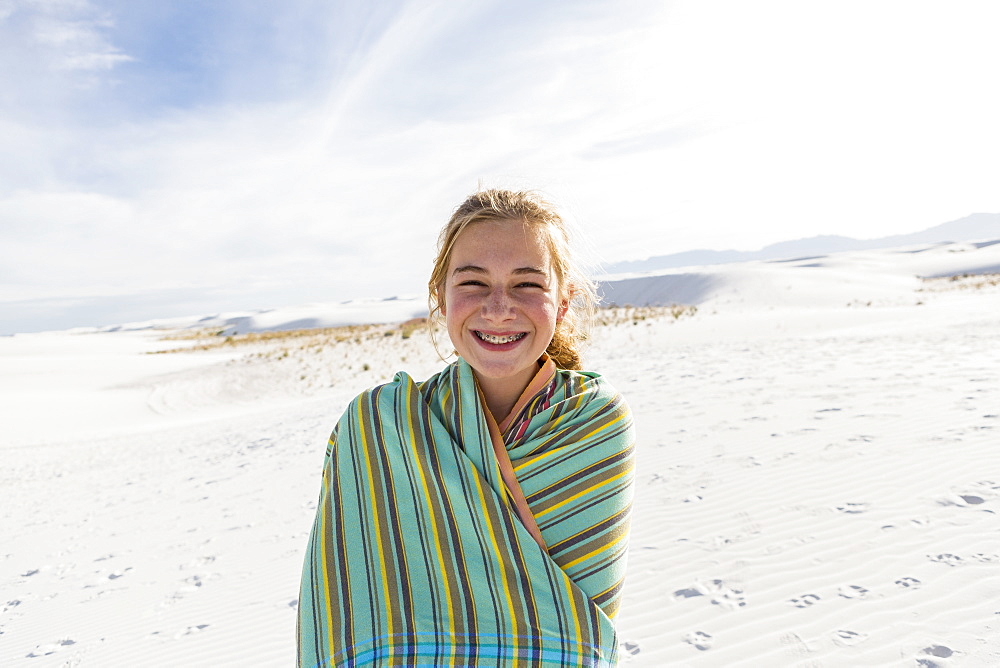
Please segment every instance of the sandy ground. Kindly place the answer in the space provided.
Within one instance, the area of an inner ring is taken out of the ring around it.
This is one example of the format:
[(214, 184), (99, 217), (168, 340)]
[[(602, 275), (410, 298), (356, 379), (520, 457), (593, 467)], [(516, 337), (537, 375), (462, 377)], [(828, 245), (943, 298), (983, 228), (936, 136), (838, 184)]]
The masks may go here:
[[(639, 436), (636, 498), (624, 610), (619, 621), (624, 666), (996, 666), (1000, 658), (1000, 287), (984, 279), (921, 281), (917, 276), (975, 273), (1000, 265), (1000, 246), (983, 244), (846, 254), (781, 263), (755, 263), (629, 277), (614, 285), (621, 303), (693, 303), (698, 313), (675, 317), (630, 311), (596, 332), (588, 366), (605, 374), (633, 405)], [(349, 398), (401, 369), (423, 378), (442, 366), (424, 335), (389, 326), (357, 329), (341, 340), (275, 340), (180, 353), (144, 354), (197, 343), (163, 339), (164, 331), (141, 329), (20, 335), (0, 339), (0, 399), (5, 407), (0, 454), (0, 666), (293, 665), (296, 597), (303, 552), (314, 512), (325, 439)]]

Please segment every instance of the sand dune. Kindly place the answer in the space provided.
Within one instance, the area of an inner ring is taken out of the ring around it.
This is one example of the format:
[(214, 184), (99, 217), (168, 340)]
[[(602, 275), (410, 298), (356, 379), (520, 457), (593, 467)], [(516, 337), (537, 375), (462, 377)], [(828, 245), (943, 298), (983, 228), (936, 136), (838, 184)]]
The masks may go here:
[[(923, 246), (625, 276), (604, 287), (617, 304), (693, 304), (698, 312), (676, 318), (632, 309), (596, 331), (588, 365), (606, 375), (630, 400), (639, 428), (639, 463), (628, 583), (619, 624), (624, 666), (1000, 666), (1000, 286), (994, 278), (921, 279), (1000, 271), (1000, 243)], [(225, 333), (354, 322), (327, 305), (304, 308), (134, 324), (111, 331), (81, 331), (0, 337), (0, 394), (4, 407), (0, 557), (0, 666), (292, 665), (298, 576), (315, 503), (325, 440), (347, 400), (400, 369), (422, 378), (441, 366), (421, 331), (407, 338), (396, 324), (355, 330), (341, 340), (280, 338), (181, 353), (144, 354), (198, 343), (164, 339), (165, 329), (209, 326)], [(420, 300), (372, 305), (389, 322), (407, 319)]]

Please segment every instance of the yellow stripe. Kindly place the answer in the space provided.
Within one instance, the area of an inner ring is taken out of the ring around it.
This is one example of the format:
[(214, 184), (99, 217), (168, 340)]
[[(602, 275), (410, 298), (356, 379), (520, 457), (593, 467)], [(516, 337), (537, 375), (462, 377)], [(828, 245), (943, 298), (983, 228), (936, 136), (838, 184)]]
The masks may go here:
[[(325, 541), (327, 522), (327, 513), (321, 513), (319, 541), (322, 551), (320, 561), (323, 580), (323, 585), (325, 596), (325, 614), (328, 628), (325, 640), (332, 644), (335, 631), (333, 627), (333, 621), (331, 612), (332, 608), (330, 581), (326, 557), (329, 553)], [(331, 656), (333, 653), (332, 648), (328, 643), (327, 650)], [(326, 498), (328, 504), (329, 502), (329, 496), (326, 492)], [(324, 490), (328, 488), (324, 484)], [(314, 556), (310, 554), (310, 559)]]
[(618, 536), (615, 540), (594, 550), (589, 553), (561, 566), (564, 569), (568, 569), (589, 558), (597, 554), (604, 552), (608, 550), (625, 539), (626, 533), (627, 532), (619, 531)]
[(626, 469), (617, 475), (611, 478), (605, 479), (590, 487), (540, 512), (536, 515), (536, 519), (541, 517), (586, 495), (603, 486), (614, 482), (631, 473), (631, 471)]
[[(617, 616), (620, 608), (621, 591), (619, 594), (608, 601), (607, 604), (611, 604), (617, 600), (619, 604), (614, 606), (614, 610), (612, 611), (604, 610), (610, 619), (614, 620)], [(595, 596), (595, 599), (599, 598), (622, 584), (622, 580), (619, 580), (606, 589)]]
[(573, 619), (576, 632), (576, 636), (575, 640), (578, 646), (582, 644), (583, 637), (581, 624), (577, 609), (576, 600), (577, 593), (574, 590), (575, 585), (571, 579), (564, 574), (568, 598), (573, 615)]

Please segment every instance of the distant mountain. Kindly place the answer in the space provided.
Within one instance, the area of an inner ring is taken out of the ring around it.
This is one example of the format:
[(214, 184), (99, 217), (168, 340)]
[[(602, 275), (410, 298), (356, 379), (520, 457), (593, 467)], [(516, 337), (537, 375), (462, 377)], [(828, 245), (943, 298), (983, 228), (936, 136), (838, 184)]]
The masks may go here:
[(653, 271), (663, 269), (760, 260), (775, 260), (848, 251), (878, 249), (917, 244), (1000, 239), (1000, 213), (975, 213), (963, 218), (945, 223), (911, 234), (890, 236), (873, 239), (861, 240), (835, 235), (818, 236), (776, 243), (756, 251), (714, 250), (695, 250), (654, 257), (643, 260), (617, 262), (605, 267), (607, 274)]

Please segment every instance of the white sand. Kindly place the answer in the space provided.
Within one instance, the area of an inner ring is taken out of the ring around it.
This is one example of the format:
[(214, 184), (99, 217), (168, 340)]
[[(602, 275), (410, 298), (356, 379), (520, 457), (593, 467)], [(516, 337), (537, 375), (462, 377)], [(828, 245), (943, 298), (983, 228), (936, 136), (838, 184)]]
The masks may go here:
[[(618, 303), (697, 302), (698, 314), (599, 328), (588, 360), (630, 399), (639, 429), (637, 492), (625, 605), (619, 624), (625, 666), (1000, 666), (1000, 287), (965, 288), (971, 281), (925, 285), (914, 276), (1000, 270), (1000, 247), (967, 244), (845, 254), (804, 260), (700, 268), (632, 278), (612, 286)], [(37, 334), (0, 338), (0, 395), (4, 419), (0, 449), (0, 666), (293, 665), (296, 591), (306, 538), (313, 517), (325, 439), (346, 402), (361, 389), (402, 369), (423, 378), (441, 366), (424, 338), (376, 335), (332, 346), (267, 356), (270, 346), (154, 356), (142, 351), (178, 346), (152, 330)], [(259, 329), (304, 319), (299, 312), (271, 312)], [(313, 324), (329, 324), (333, 318), (312, 313)]]

